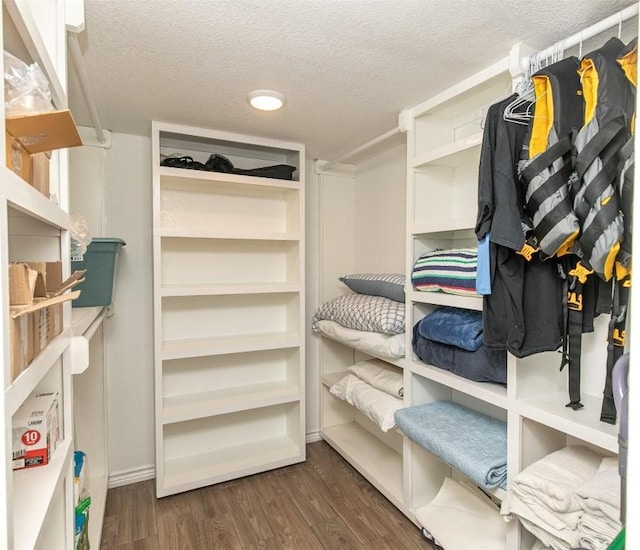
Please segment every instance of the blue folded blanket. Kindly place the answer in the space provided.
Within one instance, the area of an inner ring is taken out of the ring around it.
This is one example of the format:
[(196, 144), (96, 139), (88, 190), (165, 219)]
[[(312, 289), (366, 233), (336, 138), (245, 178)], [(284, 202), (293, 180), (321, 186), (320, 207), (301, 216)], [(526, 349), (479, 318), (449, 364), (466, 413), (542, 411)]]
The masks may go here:
[(445, 306), (437, 308), (422, 319), (419, 323), (419, 334), (423, 337), (433, 341), (455, 346), (468, 351), (476, 351), (483, 343), (483, 312)]
[(475, 351), (468, 351), (458, 347), (434, 341), (419, 335), (419, 323), (415, 324), (413, 330), (412, 348), (415, 354), (423, 362), (451, 372), (459, 376), (478, 382), (489, 382), (506, 385), (507, 381), (507, 355), (505, 350), (497, 350), (489, 349), (482, 345)]
[(487, 489), (498, 487), (506, 489), (507, 463), (507, 423), (449, 401), (440, 401), (397, 410), (394, 415), (397, 426), (406, 436), (425, 449), (464, 474), (479, 485)]

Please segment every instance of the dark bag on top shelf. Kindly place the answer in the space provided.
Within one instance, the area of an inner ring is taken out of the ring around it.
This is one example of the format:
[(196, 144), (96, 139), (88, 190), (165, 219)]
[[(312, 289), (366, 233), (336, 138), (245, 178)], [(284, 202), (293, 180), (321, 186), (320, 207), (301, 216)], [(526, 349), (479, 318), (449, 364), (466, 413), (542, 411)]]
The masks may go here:
[(216, 154), (211, 154), (208, 160), (204, 164), (194, 160), (189, 156), (164, 158), (161, 163), (162, 166), (174, 167), (218, 172), (269, 178), (288, 180), (292, 180), (296, 167), (291, 165), (281, 164), (250, 169), (243, 169), (235, 168), (232, 162), (227, 158), (222, 155)]

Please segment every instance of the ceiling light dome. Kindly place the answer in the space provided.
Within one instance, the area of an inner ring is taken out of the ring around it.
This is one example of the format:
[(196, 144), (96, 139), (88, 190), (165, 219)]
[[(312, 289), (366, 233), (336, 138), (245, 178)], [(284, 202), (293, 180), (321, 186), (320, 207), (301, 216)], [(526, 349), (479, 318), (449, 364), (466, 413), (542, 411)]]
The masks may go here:
[(247, 96), (248, 100), (251, 106), (259, 110), (268, 111), (274, 111), (280, 109), (284, 103), (284, 95), (279, 92), (271, 90), (257, 90), (250, 92)]

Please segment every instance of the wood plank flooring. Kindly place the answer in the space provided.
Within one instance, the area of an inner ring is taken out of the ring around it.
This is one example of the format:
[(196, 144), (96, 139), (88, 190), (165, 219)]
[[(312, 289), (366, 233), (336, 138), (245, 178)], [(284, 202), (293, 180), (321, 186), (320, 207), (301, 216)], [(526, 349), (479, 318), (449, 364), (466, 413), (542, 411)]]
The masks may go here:
[(419, 529), (400, 512), (324, 441), (307, 444), (307, 462), (156, 500), (153, 480), (112, 489), (108, 491), (101, 550), (216, 550), (220, 549), (263, 550), (293, 549), (298, 550), (431, 550), (432, 546), (421, 534)]

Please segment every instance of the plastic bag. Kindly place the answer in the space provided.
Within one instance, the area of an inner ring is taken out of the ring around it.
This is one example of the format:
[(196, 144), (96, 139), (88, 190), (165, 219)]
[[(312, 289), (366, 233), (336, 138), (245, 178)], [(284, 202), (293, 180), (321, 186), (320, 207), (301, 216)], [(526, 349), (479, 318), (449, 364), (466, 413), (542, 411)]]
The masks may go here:
[(51, 111), (53, 108), (49, 86), (49, 82), (37, 64), (28, 65), (5, 50), (4, 58), (5, 104), (5, 113), (7, 117)]
[(82, 259), (87, 250), (87, 248), (91, 241), (91, 238), (85, 218), (79, 213), (76, 212), (71, 214), (70, 221), (70, 236), (71, 246), (70, 255), (72, 261), (82, 261)]

